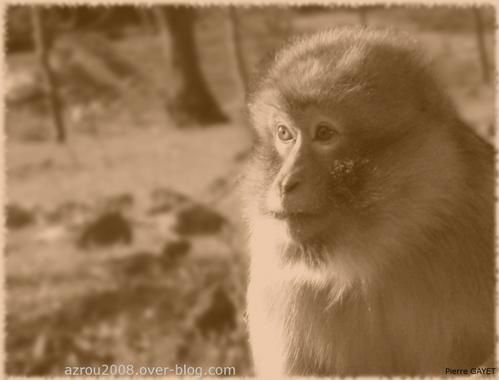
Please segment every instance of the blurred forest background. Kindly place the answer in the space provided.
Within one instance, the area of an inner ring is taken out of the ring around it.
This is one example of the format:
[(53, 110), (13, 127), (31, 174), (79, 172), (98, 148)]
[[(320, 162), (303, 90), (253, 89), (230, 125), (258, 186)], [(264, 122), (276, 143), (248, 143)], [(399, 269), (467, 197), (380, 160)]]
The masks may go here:
[(252, 7), (213, 7), (197, 8), (160, 6), (50, 7), (9, 6), (7, 14), (6, 59), (6, 105), (7, 222), (6, 261), (7, 313), (7, 373), (18, 375), (62, 375), (65, 367), (116, 363), (155, 366), (234, 366), (239, 377), (252, 374), (244, 317), (246, 270), (245, 241), (236, 184), (252, 141), (244, 115), (245, 89), (259, 62), (291, 35), (349, 24), (399, 28), (414, 33), (425, 47), (441, 83), (450, 92), (463, 118), (485, 138), (492, 140), (494, 128), (495, 65), (493, 8), (405, 7), (298, 7), (294, 8)]

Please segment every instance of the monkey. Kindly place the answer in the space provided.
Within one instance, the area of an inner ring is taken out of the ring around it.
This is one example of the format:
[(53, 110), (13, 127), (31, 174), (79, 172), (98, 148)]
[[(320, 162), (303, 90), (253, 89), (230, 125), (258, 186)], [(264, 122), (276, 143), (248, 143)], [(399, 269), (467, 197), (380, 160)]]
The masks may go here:
[(247, 294), (247, 321), (256, 374), (270, 379), (284, 376), (445, 375), (446, 368), (475, 368), (495, 352), (494, 299), (494, 149), (464, 122), (450, 98), (433, 73), (423, 50), (412, 36), (393, 30), (346, 27), (326, 30), (295, 38), (285, 44), (265, 66), (248, 95), (248, 114), (255, 136), (254, 147), (245, 171), (243, 205), (248, 229), (249, 279)]

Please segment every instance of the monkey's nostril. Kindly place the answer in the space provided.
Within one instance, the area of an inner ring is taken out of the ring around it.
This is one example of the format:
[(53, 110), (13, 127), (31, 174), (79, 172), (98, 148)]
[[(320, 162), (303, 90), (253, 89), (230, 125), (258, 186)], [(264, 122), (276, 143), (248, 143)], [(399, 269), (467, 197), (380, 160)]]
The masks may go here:
[(299, 185), (299, 181), (295, 179), (290, 179), (283, 181), (281, 184), (281, 194), (283, 195), (289, 193), (295, 189)]

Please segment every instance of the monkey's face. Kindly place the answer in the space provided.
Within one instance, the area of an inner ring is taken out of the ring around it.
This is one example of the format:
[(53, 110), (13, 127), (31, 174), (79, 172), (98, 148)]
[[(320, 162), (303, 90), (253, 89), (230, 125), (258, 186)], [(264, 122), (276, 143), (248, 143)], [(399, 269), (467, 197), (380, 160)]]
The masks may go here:
[[(435, 170), (445, 158), (443, 142), (447, 141), (446, 127), (453, 114), (447, 100), (420, 61), (407, 49), (398, 47), (397, 43), (357, 43), (354, 36), (340, 33), (336, 35), (322, 35), (315, 44), (303, 39), (278, 53), (271, 65), (262, 75), (250, 97), (249, 112), (257, 138), (254, 156), (248, 171), (250, 210), (257, 219), (251, 222), (272, 241), (282, 240), (285, 246), (294, 243), (300, 248), (313, 247), (309, 252), (317, 252), (317, 247), (338, 248), (353, 242), (370, 242), (370, 233), (380, 225), (394, 221), (405, 210), (420, 213), (416, 206), (436, 196), (422, 184), (429, 180), (443, 182), (443, 175)], [(342, 249), (328, 249), (337, 255)], [(367, 243), (359, 252), (368, 252)], [(391, 231), (398, 222), (392, 222)]]
[(365, 154), (360, 154), (362, 148), (345, 127), (341, 119), (325, 109), (312, 105), (286, 111), (277, 105), (264, 104), (265, 127), (260, 137), (255, 157), (255, 165), (259, 166), (263, 185), (259, 186), (258, 207), (262, 214), (285, 226), (290, 237), (300, 244), (316, 241), (321, 241), (324, 235), (331, 237), (354, 212), (358, 212), (363, 204), (364, 191), (369, 159)]

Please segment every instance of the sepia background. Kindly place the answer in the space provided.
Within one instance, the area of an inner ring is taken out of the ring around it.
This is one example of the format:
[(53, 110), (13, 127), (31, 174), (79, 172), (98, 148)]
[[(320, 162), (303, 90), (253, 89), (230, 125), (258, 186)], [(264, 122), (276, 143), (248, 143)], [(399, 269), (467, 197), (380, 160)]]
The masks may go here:
[(234, 367), (236, 376), (253, 374), (244, 318), (247, 265), (244, 228), (237, 184), (252, 141), (244, 111), (245, 90), (260, 62), (291, 35), (349, 24), (399, 28), (415, 34), (425, 49), (440, 82), (452, 96), (464, 120), (491, 142), (494, 129), (494, 64), (494, 8), (404, 7), (323, 8), (219, 7), (196, 8), (159, 6), (57, 7), (9, 6), (7, 14), (6, 55), (7, 64), (5, 129), (7, 137), (7, 236), (5, 252), (7, 301), (6, 373), (16, 375), (62, 375), (66, 366), (92, 366), (115, 363), (148, 366)]

